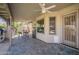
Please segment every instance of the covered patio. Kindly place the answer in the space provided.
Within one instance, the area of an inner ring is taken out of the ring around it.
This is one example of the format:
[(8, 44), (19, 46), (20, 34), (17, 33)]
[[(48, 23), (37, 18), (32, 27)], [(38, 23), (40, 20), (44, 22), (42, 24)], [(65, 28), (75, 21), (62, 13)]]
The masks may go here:
[[(0, 4), (0, 16), (4, 18), (6, 20), (7, 26), (5, 38), (7, 39), (0, 43), (0, 54), (11, 55), (79, 55), (79, 25), (78, 27), (79, 21), (79, 4), (69, 3), (23, 3), (25, 4), (21, 3), (13, 3), (7, 4), (3, 3), (5, 4)], [(28, 35), (23, 32), (23, 28), (27, 29), (25, 27), (29, 28), (28, 31), (29, 29)], [(16, 26), (16, 28), (15, 28), (14, 24), (19, 24), (19, 26)], [(16, 29), (17, 27), (18, 29)]]

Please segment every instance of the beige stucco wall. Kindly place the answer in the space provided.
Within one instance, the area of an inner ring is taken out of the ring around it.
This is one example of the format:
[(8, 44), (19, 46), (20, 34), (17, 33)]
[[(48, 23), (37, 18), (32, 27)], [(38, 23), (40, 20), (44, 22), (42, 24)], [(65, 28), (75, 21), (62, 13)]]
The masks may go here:
[[(44, 18), (44, 23), (45, 27), (44, 25), (45, 30), (44, 28), (44, 33), (38, 33), (38, 31), (36, 35), (37, 37), (37, 38), (44, 41), (48, 43), (60, 43), (62, 41), (58, 39), (60, 38), (60, 36), (59, 32), (60, 34), (60, 28), (61, 24), (60, 26), (61, 21), (59, 20), (60, 18), (58, 14), (58, 12), (53, 12), (52, 14), (48, 14), (48, 13), (42, 15), (38, 17), (36, 21), (41, 20), (39, 19)], [(56, 34), (55, 35), (49, 34), (49, 17), (51, 17), (52, 16), (56, 16)]]
[[(63, 21), (62, 17), (63, 15), (73, 12), (77, 10), (78, 12), (79, 4), (74, 4), (76, 5), (69, 6), (61, 10), (53, 12), (49, 14), (44, 14), (36, 18), (36, 21), (42, 19), (40, 18), (44, 18), (45, 23), (44, 21), (45, 29), (45, 33), (38, 33), (37, 31), (36, 36), (37, 38), (48, 43), (61, 43), (63, 41), (62, 36), (62, 29), (63, 23), (62, 19)], [(51, 16), (56, 16), (56, 35), (50, 35), (49, 32), (49, 18), (47, 18)]]

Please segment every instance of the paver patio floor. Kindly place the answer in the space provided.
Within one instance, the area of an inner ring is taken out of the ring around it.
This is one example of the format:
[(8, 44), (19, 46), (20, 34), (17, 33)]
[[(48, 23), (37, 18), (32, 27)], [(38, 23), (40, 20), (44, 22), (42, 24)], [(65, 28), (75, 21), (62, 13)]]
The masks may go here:
[(56, 44), (52, 43), (53, 44), (46, 43), (37, 39), (30, 38), (24, 37), (26, 38), (22, 37), (18, 37), (12, 40), (12, 44), (10, 48), (9, 46), (8, 55), (73, 55), (77, 54), (78, 56), (79, 52), (70, 48), (69, 48), (66, 46), (60, 44)]
[(2, 55), (6, 54), (9, 48), (9, 42), (7, 41), (0, 43), (0, 55)]

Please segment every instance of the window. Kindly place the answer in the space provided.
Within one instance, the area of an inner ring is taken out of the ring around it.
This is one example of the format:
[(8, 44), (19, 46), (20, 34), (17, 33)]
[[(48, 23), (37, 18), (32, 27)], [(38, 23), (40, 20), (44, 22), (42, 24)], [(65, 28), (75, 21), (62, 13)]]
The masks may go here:
[(44, 33), (44, 19), (37, 21), (37, 32), (42, 33)]
[(56, 20), (55, 19), (57, 18), (53, 17), (50, 17), (49, 20), (49, 34), (56, 34)]

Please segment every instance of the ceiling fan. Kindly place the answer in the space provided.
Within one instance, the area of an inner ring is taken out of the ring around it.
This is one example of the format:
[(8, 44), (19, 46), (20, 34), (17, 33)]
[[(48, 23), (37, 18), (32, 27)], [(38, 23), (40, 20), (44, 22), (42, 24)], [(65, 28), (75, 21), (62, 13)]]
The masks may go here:
[(53, 11), (48, 11), (51, 9), (56, 7), (56, 5), (52, 5), (48, 7), (47, 8), (45, 3), (40, 3), (39, 5), (41, 8), (41, 12), (44, 13), (49, 12), (47, 13), (51, 12), (50, 13)]

